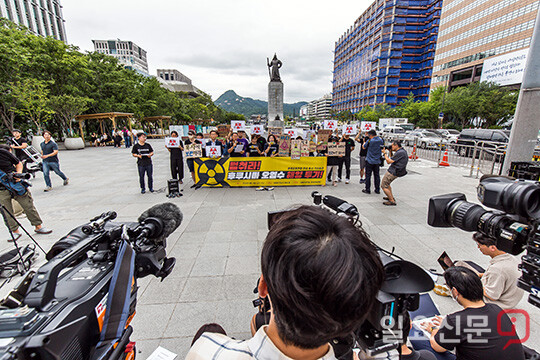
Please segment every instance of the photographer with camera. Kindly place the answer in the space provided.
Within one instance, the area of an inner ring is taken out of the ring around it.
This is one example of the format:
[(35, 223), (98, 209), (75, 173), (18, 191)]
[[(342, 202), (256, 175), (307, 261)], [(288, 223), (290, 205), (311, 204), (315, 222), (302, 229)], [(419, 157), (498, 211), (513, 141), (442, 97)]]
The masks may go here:
[(258, 286), (259, 296), (269, 298), (272, 310), (269, 325), (262, 326), (251, 339), (244, 341), (235, 340), (221, 334), (205, 333), (195, 343), (185, 359), (286, 359), (336, 359), (330, 342), (335, 338), (349, 336), (365, 320), (373, 306), (384, 278), (381, 260), (365, 232), (344, 218), (330, 213), (322, 208), (310, 206), (302, 206), (297, 209), (283, 213), (271, 227), (264, 244), (261, 256), (262, 275)]
[[(11, 214), (14, 214), (12, 200), (13, 199), (19, 203), (31, 224), (35, 227), (35, 232), (39, 234), (48, 234), (53, 231), (42, 226), (42, 221), (34, 205), (32, 196), (28, 189), (25, 190), (23, 195), (20, 195), (11, 191), (5, 186), (0, 183), (0, 202), (5, 209)], [(15, 173), (22, 174), (23, 165), (9, 150), (10, 148), (3, 144), (0, 148), (0, 171), (7, 175), (10, 174)], [(8, 214), (6, 219), (9, 229), (13, 234), (15, 240), (18, 240), (22, 234), (20, 233), (19, 226), (15, 220)], [(15, 179), (15, 182), (19, 182), (21, 179)], [(12, 242), (12, 239), (7, 240)]]
[(402, 148), (400, 141), (394, 140), (391, 145), (391, 149), (394, 155), (390, 158), (383, 148), (382, 153), (386, 161), (390, 166), (383, 177), (381, 187), (386, 195), (383, 204), (389, 206), (393, 206), (397, 205), (390, 185), (394, 180), (407, 174), (406, 168), (408, 161), (408, 155), (405, 149)]
[(430, 341), (431, 347), (437, 352), (444, 352), (456, 349), (456, 360), (474, 360), (478, 359), (501, 360), (524, 360), (524, 351), (514, 326), (508, 315), (498, 306), (494, 304), (486, 304), (483, 300), (483, 289), (481, 280), (474, 271), (464, 267), (454, 266), (445, 271), (444, 278), (454, 300), (460, 304), (464, 309), (455, 313), (447, 315), (444, 320), (440, 318), (426, 325), (425, 329), (431, 334)]

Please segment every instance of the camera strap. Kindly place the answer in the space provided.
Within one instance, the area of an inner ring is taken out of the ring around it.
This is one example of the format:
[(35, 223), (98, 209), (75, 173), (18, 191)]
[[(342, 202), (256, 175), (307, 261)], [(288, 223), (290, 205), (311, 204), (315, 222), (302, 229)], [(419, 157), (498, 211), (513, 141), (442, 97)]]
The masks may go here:
[(120, 247), (116, 260), (113, 274), (109, 288), (106, 311), (99, 344), (98, 343), (97, 348), (101, 353), (103, 358), (121, 337), (126, 327), (129, 316), (131, 296), (135, 266), (135, 253), (131, 246), (127, 241), (123, 241)]

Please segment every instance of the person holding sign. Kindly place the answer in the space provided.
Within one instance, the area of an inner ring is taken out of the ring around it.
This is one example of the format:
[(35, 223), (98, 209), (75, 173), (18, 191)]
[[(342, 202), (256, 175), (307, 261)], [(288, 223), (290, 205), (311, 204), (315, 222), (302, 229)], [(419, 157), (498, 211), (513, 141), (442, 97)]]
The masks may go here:
[(279, 149), (279, 144), (277, 139), (275, 135), (268, 135), (268, 140), (265, 146), (264, 154), (268, 157), (275, 157), (278, 155)]
[[(326, 150), (322, 150), (319, 152), (327, 157), (327, 174), (328, 182), (332, 181), (332, 185), (337, 187), (337, 183), (336, 179), (339, 165), (341, 160), (341, 156), (336, 156), (329, 154), (329, 150), (327, 146)], [(339, 142), (339, 140), (336, 136), (332, 135), (328, 139), (328, 143)]]
[(255, 135), (253, 135), (250, 143), (247, 149), (248, 149), (247, 154), (248, 157), (258, 157), (263, 156), (263, 152), (261, 151), (258, 143), (257, 138)]
[(153, 148), (148, 144), (146, 142), (147, 136), (143, 133), (137, 133), (138, 142), (132, 147), (132, 156), (138, 158), (137, 162), (141, 192), (143, 195), (146, 191), (145, 186), (145, 179), (144, 177), (146, 172), (148, 180), (148, 187), (150, 192), (153, 193), (153, 167), (151, 158), (154, 154)]
[(345, 156), (340, 159), (338, 173), (338, 182), (341, 182), (342, 176), (343, 165), (345, 165), (346, 173), (345, 183), (347, 184), (350, 182), (351, 154), (355, 147), (355, 143), (353, 139), (350, 138), (349, 134), (344, 134), (340, 140), (340, 142), (345, 143)]
[(171, 173), (173, 179), (178, 179), (180, 184), (183, 184), (184, 171), (183, 154), (183, 143), (179, 137), (177, 131), (172, 130), (171, 134), (171, 140), (165, 145), (170, 154)]
[(217, 130), (211, 130), (210, 133), (210, 140), (207, 141), (205, 145), (207, 147), (219, 147), (219, 155), (213, 156), (213, 154), (208, 154), (207, 150), (205, 156), (210, 157), (220, 157), (223, 152), (223, 145), (221, 141), (216, 138), (218, 138), (218, 134)]
[(365, 182), (365, 173), (366, 161), (367, 151), (368, 150), (363, 147), (364, 143), (368, 141), (369, 139), (361, 132), (359, 132), (356, 137), (355, 140), (360, 143), (360, 152), (359, 156), (360, 168), (360, 184), (364, 184)]
[[(202, 142), (195, 137), (195, 131), (189, 129), (188, 134), (188, 140), (185, 141), (185, 145), (198, 144), (202, 144)], [(194, 183), (191, 187), (192, 188), (196, 187), (196, 182), (194, 168), (194, 159), (189, 157), (186, 161), (189, 170), (191, 174), (192, 179)]]
[(229, 150), (227, 150), (231, 157), (241, 157), (245, 156), (247, 146), (246, 148), (243, 143), (244, 142), (240, 142), (240, 140), (238, 137), (238, 133), (234, 132), (233, 131), (231, 139), (227, 145), (228, 149)]

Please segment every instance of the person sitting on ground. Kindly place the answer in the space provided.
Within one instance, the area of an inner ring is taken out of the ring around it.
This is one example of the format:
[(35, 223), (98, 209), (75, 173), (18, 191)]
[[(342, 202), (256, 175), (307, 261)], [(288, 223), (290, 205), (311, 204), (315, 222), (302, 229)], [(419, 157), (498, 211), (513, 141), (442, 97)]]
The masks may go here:
[(390, 184), (399, 177), (404, 177), (407, 173), (406, 168), (408, 161), (408, 155), (405, 149), (402, 148), (400, 141), (393, 141), (391, 148), (393, 155), (391, 159), (383, 148), (382, 153), (386, 161), (390, 166), (383, 177), (381, 184), (381, 188), (386, 195), (383, 199), (384, 200), (383, 205), (396, 205), (396, 203)]
[(407, 346), (407, 342), (412, 325), (409, 312), (405, 311), (405, 312), (402, 316), (402, 336), (401, 355), (400, 360), (437, 360), (436, 356), (428, 350), (416, 350), (412, 349)]
[(323, 359), (328, 360), (336, 358), (330, 342), (337, 338), (348, 336), (366, 319), (372, 308), (384, 278), (384, 271), (379, 257), (367, 234), (344, 218), (314, 206), (302, 206), (296, 209), (286, 212), (277, 219), (268, 233), (261, 254), (262, 275), (258, 287), (259, 297), (268, 297), (272, 310), (268, 325), (262, 325), (250, 340), (241, 341), (216, 333), (204, 333), (194, 344), (186, 356), (187, 360), (202, 359)]
[(517, 283), (521, 273), (518, 267), (520, 263), (515, 257), (497, 248), (497, 241), (494, 239), (478, 232), (473, 234), (473, 238), (476, 242), (479, 250), (485, 255), (491, 257), (490, 264), (486, 270), (481, 276), (481, 280), (484, 288), (484, 302), (491, 303), (498, 305), (503, 309), (510, 309), (515, 308), (523, 296), (524, 292), (522, 289), (518, 288)]
[(444, 320), (440, 317), (424, 327), (431, 334), (430, 341), (431, 347), (438, 352), (456, 349), (456, 360), (481, 360), (485, 359), (494, 360), (524, 360), (524, 351), (514, 325), (507, 314), (496, 304), (486, 304), (483, 300), (483, 291), (482, 282), (475, 272), (467, 268), (459, 266), (454, 266), (445, 271), (444, 278), (454, 300), (458, 302), (464, 309), (455, 313), (447, 315)]

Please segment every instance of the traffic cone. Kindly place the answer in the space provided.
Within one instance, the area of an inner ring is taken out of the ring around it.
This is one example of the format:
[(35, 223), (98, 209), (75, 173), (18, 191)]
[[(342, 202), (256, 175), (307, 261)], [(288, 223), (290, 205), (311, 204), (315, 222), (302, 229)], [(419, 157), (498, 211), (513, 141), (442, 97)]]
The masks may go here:
[(450, 166), (450, 164), (448, 162), (448, 150), (445, 150), (445, 153), (444, 153), (442, 161), (439, 164), (439, 166)]
[(412, 153), (411, 154), (409, 157), (409, 159), (416, 160), (418, 159), (418, 156), (416, 154), (416, 144), (414, 144)]

